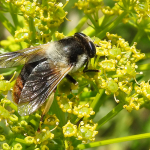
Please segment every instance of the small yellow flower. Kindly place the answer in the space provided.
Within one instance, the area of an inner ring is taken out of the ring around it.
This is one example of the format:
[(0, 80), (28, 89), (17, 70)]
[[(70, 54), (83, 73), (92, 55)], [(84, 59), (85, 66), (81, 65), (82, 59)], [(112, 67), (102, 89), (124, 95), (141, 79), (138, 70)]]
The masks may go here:
[(132, 96), (126, 97), (126, 102), (127, 100), (128, 104), (126, 104), (122, 107), (124, 108), (129, 112), (131, 112), (133, 109), (138, 110), (139, 110), (141, 104), (141, 100), (143, 99), (140, 99), (136, 96), (138, 95), (133, 94)]
[[(45, 22), (49, 22), (51, 20), (50, 16), (50, 12), (46, 6), (44, 8), (40, 9), (39, 14), (40, 12), (40, 20), (44, 21)], [(45, 18), (45, 16), (46, 16), (46, 17)]]
[(87, 121), (89, 120), (85, 121), (81, 121), (78, 127), (77, 136), (78, 140), (82, 140), (83, 143), (85, 143), (90, 140), (90, 141), (94, 141), (95, 139), (95, 135), (98, 134), (98, 131), (95, 131), (96, 128), (98, 124), (94, 124), (92, 120)]
[(11, 114), (9, 118), (12, 122), (18, 122), (18, 118), (15, 114)]
[(47, 115), (44, 121), (44, 124), (53, 126), (58, 124), (59, 123), (59, 119), (57, 118), (55, 114), (53, 115)]
[(13, 146), (14, 150), (22, 150), (23, 147), (22, 146), (20, 143), (17, 143)]
[(137, 93), (141, 94), (150, 100), (150, 86), (149, 82), (145, 83), (145, 81), (143, 81), (140, 83), (140, 87), (137, 87), (136, 85), (135, 89), (137, 92)]
[(102, 61), (99, 63), (100, 68), (101, 67), (106, 71), (115, 71), (116, 70), (115, 66), (116, 68), (115, 64), (116, 66), (116, 60), (110, 59), (112, 60), (108, 60), (106, 59)]
[(26, 139), (24, 139), (26, 143), (26, 144), (30, 145), (34, 143), (34, 137), (28, 136), (26, 137), (24, 138)]
[(4, 79), (3, 75), (0, 75), (0, 80), (3, 80)]
[(66, 112), (71, 113), (72, 111), (72, 107), (73, 103), (67, 98), (67, 95), (63, 95), (65, 96), (59, 97), (56, 98), (58, 102), (59, 106), (62, 110), (64, 112)]
[(118, 89), (118, 85), (112, 78), (108, 78), (107, 81), (107, 85), (106, 89), (112, 93), (116, 93)]
[(55, 33), (55, 37), (59, 40), (64, 38), (65, 37), (63, 33), (59, 33), (57, 30)]
[(5, 141), (5, 136), (4, 135), (0, 135), (0, 142)]
[(78, 105), (78, 107), (75, 106), (73, 110), (73, 114), (77, 115), (79, 118), (86, 117), (90, 117), (90, 115), (94, 115), (95, 113), (92, 108), (89, 107), (89, 104), (84, 104), (86, 105)]
[(28, 29), (22, 28), (24, 29), (20, 29), (15, 32), (15, 37), (14, 35), (15, 38), (16, 43), (17, 42), (26, 41), (24, 40), (29, 40), (31, 35), (31, 33)]
[(69, 119), (67, 123), (64, 127), (63, 125), (63, 133), (65, 137), (68, 137), (75, 136), (77, 131), (77, 126), (71, 123)]
[(41, 145), (41, 150), (49, 150), (49, 148), (45, 145)]
[(103, 14), (108, 15), (113, 15), (114, 14), (114, 10), (112, 9), (108, 6), (104, 7), (102, 10)]
[(2, 149), (5, 150), (10, 150), (10, 147), (7, 143), (3, 143), (2, 145)]
[(11, 128), (12, 132), (17, 133), (23, 133), (24, 132), (24, 128), (20, 126), (14, 126)]

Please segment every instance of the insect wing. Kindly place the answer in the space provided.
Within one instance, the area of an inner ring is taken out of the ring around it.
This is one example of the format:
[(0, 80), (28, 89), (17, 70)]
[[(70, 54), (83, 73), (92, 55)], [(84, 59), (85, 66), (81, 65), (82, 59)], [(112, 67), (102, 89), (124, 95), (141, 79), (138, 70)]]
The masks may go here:
[(46, 60), (36, 66), (31, 73), (26, 82), (22, 90), (18, 104), (18, 111), (20, 115), (28, 115), (32, 113), (38, 109), (46, 100), (47, 98), (53, 91), (61, 80), (72, 70), (73, 66), (63, 65), (55, 62), (55, 63), (49, 60)]
[(48, 46), (49, 47), (51, 43), (47, 43), (49, 44), (42, 44), (44, 45), (34, 47), (28, 48), (14, 52), (7, 53), (3, 54), (0, 55), (0, 68), (5, 68), (14, 67), (20, 65), (22, 65), (26, 63), (30, 63), (41, 60), (41, 59), (45, 58), (45, 52), (47, 48), (48, 50)]

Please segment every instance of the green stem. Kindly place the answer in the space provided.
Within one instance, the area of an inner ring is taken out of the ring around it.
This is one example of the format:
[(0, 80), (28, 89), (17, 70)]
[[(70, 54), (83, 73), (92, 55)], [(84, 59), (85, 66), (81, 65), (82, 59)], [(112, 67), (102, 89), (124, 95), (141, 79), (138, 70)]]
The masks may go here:
[[(11, 69), (10, 71), (7, 71), (5, 68), (6, 71), (3, 73), (1, 73), (2, 76), (7, 76), (13, 74), (16, 70), (16, 68)], [(3, 70), (1, 71), (3, 72)]]
[(77, 26), (70, 32), (69, 32), (67, 36), (70, 36), (79, 31), (84, 24), (87, 20), (88, 19), (86, 15), (85, 17), (82, 18), (79, 22)]
[(38, 123), (36, 119), (36, 122), (33, 118), (31, 121), (30, 119), (30, 123), (36, 127), (40, 126), (39, 125), (39, 121)]
[(15, 34), (15, 28), (14, 27), (6, 17), (0, 12), (0, 20), (1, 22), (4, 26), (9, 32), (13, 37)]
[(94, 111), (97, 107), (99, 108), (103, 101), (104, 100), (100, 100), (102, 96), (103, 92), (104, 94), (104, 89), (101, 89), (99, 93), (98, 93), (93, 101), (90, 106), (92, 107), (90, 108), (93, 108)]
[(15, 137), (15, 141), (21, 143), (26, 144), (25, 140), (24, 139), (16, 138)]
[[(122, 19), (126, 16), (126, 12), (124, 12), (119, 16), (113, 21), (112, 20), (112, 24), (111, 22), (108, 26), (105, 26), (101, 32), (96, 35), (97, 36), (101, 39), (105, 37), (107, 32), (109, 32), (120, 23)], [(97, 30), (98, 30), (98, 29), (97, 28)]]
[[(15, 10), (14, 12), (14, 6), (13, 8), (11, 3), (9, 3), (10, 11), (11, 16), (13, 20), (13, 24), (14, 23), (16, 30), (18, 25), (19, 26), (18, 18), (16, 14), (17, 11)], [(16, 10), (16, 7), (15, 8)]]
[(35, 36), (36, 32), (34, 24), (33, 18), (29, 17), (29, 28), (32, 34), (31, 35), (31, 44), (34, 43), (35, 43)]
[(137, 28), (138, 28), (136, 24), (134, 22), (133, 23), (131, 19), (131, 21), (129, 20), (128, 22), (132, 27), (136, 29)]
[(91, 37), (94, 36), (95, 36), (96, 32), (95, 29), (90, 26), (88, 27), (84, 30), (82, 32), (87, 35)]
[(18, 111), (17, 106), (13, 103), (11, 102), (9, 105), (11, 108), (17, 112)]
[(124, 75), (122, 74), (117, 74), (110, 76), (113, 78), (124, 77)]
[(93, 115), (89, 118), (92, 119), (93, 119), (99, 110), (102, 104), (104, 104), (105, 98), (102, 98), (103, 92), (104, 94), (104, 89), (100, 89), (99, 92), (94, 99), (90, 106), (92, 108), (93, 108), (94, 113), (95, 111), (95, 115)]
[(120, 102), (117, 106), (104, 117), (99, 121), (98, 120), (98, 124), (97, 129), (98, 129), (107, 122), (119, 113), (123, 108), (123, 103)]
[(54, 100), (51, 107), (49, 111), (53, 112), (52, 113), (52, 114), (56, 114), (56, 115), (60, 122), (59, 123), (60, 128), (61, 127), (66, 123), (65, 118), (65, 113), (63, 113), (57, 102), (56, 97), (57, 93), (58, 95), (57, 91), (56, 91)]
[(145, 32), (142, 30), (138, 29), (138, 31), (131, 43), (131, 47), (134, 43), (135, 42), (137, 42), (138, 43), (143, 36)]
[(136, 140), (141, 139), (150, 138), (150, 133), (144, 133), (146, 134), (141, 134), (137, 135), (129, 136), (119, 138), (115, 138), (113, 139), (107, 140), (96, 142), (85, 144), (79, 144), (77, 147), (77, 148), (82, 149), (93, 147), (96, 147), (110, 144), (123, 142)]
[(87, 16), (90, 20), (96, 29), (96, 27), (99, 27), (97, 22), (95, 20), (91, 15), (87, 15)]
[[(91, 27), (89, 27), (84, 30), (83, 29), (83, 33), (84, 33), (90, 36), (97, 36), (102, 39), (103, 38), (105, 37), (107, 32), (110, 32), (113, 28), (117, 26), (126, 15), (128, 13), (124, 12), (120, 15), (108, 25), (103, 27), (103, 29), (101, 29), (101, 33), (100, 31), (99, 33), (100, 27), (95, 29)], [(99, 22), (103, 22), (102, 21), (104, 18), (104, 16), (100, 18), (99, 21)]]

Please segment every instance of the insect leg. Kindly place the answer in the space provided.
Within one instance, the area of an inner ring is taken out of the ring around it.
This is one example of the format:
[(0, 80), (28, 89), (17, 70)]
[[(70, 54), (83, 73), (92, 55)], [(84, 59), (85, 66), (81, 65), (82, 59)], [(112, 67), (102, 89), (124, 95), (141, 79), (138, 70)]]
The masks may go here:
[(47, 101), (43, 112), (42, 113), (40, 121), (40, 124), (37, 130), (38, 131), (40, 131), (42, 123), (43, 123), (43, 119), (45, 115), (49, 110), (51, 106), (54, 99), (54, 95), (55, 89), (54, 91), (49, 97)]
[(71, 76), (67, 74), (66, 77), (69, 81), (76, 85), (79, 83)]
[(84, 74), (86, 72), (100, 72), (100, 70), (95, 70), (97, 69), (94, 70), (88, 69), (88, 60), (85, 67), (83, 70)]
[(84, 73), (87, 72), (100, 72), (100, 70), (85, 70)]
[(54, 91), (49, 97), (47, 103), (46, 101), (46, 105), (43, 112), (42, 111), (42, 116), (44, 116), (49, 110), (51, 106), (54, 99)]

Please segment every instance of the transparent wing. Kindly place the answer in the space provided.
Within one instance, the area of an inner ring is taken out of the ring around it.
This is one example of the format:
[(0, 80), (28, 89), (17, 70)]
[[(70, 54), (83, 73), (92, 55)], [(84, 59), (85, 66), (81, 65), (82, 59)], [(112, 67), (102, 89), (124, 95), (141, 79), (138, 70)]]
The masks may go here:
[(0, 68), (6, 68), (13, 67), (27, 63), (27, 62), (30, 63), (43, 59), (45, 56), (45, 52), (47, 48), (48, 48), (50, 44), (54, 44), (52, 43), (47, 43), (49, 44), (44, 44), (39, 46), (28, 48), (14, 52), (7, 53), (3, 54), (0, 55)]
[(22, 90), (18, 104), (18, 111), (20, 115), (28, 115), (32, 113), (38, 109), (46, 100), (47, 98), (53, 91), (61, 80), (70, 72), (73, 67), (74, 66), (71, 66), (59, 64), (55, 62), (55, 66), (54, 63), (52, 61), (50, 62), (47, 60), (45, 60), (34, 68), (32, 72), (28, 78)]

